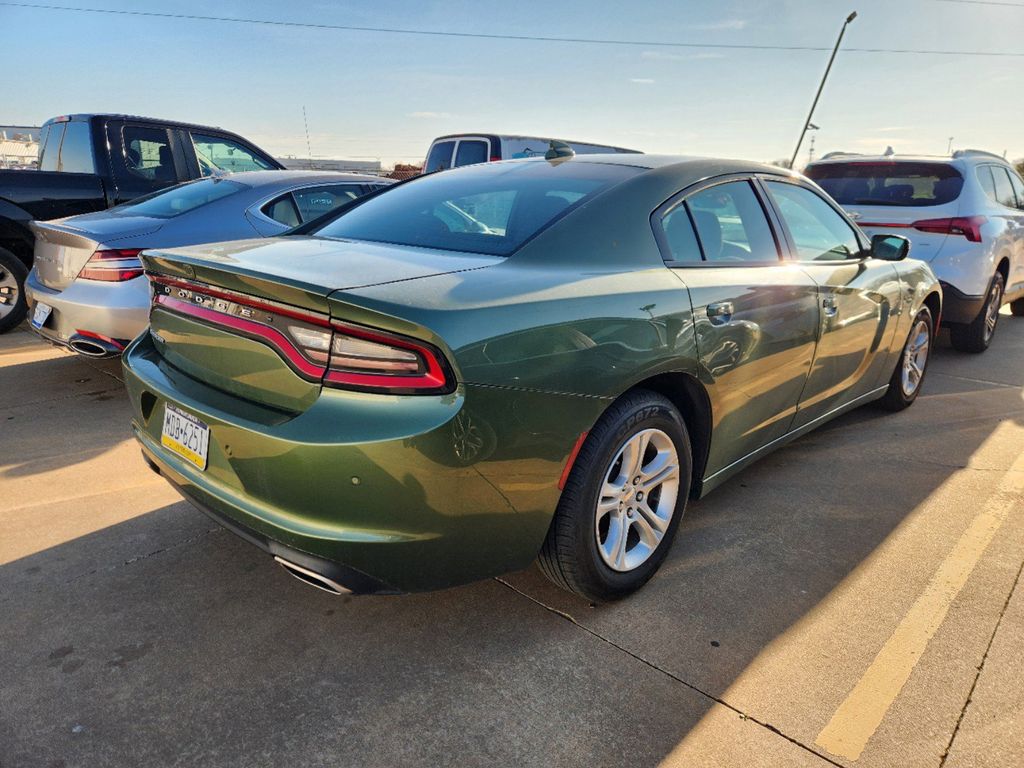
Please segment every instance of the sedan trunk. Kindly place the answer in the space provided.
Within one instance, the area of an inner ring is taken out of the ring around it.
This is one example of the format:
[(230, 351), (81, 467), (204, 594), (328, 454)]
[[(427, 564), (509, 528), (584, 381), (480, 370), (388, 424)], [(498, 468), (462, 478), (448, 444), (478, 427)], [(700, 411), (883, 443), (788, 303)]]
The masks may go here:
[[(93, 254), (102, 245), (127, 239), (130, 244), (134, 238), (151, 234), (159, 229), (162, 222), (144, 217), (108, 217), (104, 219), (92, 219), (87, 227), (60, 221), (33, 222), (31, 226), (35, 235), (34, 264), (39, 280), (44, 286), (56, 290), (62, 290), (72, 283)], [(117, 247), (131, 247), (128, 243)]]

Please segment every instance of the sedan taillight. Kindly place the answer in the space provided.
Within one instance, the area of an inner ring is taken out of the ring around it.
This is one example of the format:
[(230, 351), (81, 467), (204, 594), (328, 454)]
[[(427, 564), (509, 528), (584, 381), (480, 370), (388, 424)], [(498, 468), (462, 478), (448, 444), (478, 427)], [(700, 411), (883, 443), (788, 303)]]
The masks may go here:
[(324, 383), (329, 386), (381, 392), (408, 393), (440, 393), (453, 391), (454, 385), (442, 355), (430, 346), (408, 338), (348, 325), (335, 324), (328, 367)]
[(96, 250), (79, 273), (78, 278), (110, 282), (121, 282), (136, 278), (145, 274), (138, 256), (142, 249), (115, 249), (111, 250)]

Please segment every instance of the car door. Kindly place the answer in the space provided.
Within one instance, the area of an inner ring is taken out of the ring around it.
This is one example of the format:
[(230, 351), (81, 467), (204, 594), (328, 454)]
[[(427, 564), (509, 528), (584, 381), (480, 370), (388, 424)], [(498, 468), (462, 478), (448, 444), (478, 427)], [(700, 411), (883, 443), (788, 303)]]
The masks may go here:
[(793, 425), (798, 428), (885, 384), (892, 372), (893, 358), (892, 345), (902, 302), (900, 276), (892, 263), (870, 257), (869, 242), (824, 195), (796, 178), (763, 178), (761, 182), (767, 191), (786, 238), (790, 260), (813, 278), (818, 287), (820, 306), (817, 350)]
[(747, 177), (726, 177), (689, 189), (659, 208), (652, 220), (667, 264), (690, 290), (701, 376), (711, 401), (713, 429), (706, 476), (711, 476), (788, 433), (813, 360), (818, 327), (818, 303), (816, 282), (801, 269), (782, 260), (781, 242), (769, 222), (761, 191)]

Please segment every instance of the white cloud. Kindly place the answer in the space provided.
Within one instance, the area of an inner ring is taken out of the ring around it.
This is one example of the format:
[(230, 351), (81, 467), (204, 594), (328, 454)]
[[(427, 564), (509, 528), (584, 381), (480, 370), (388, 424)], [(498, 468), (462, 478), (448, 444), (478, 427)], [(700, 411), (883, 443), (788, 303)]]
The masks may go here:
[(418, 111), (407, 114), (409, 117), (417, 119), (447, 119), (453, 117), (451, 113), (444, 112), (422, 111)]
[(646, 85), (655, 83), (655, 79), (645, 78), (630, 78), (630, 82), (637, 84), (642, 84)]
[(747, 25), (747, 20), (743, 19), (726, 19), (721, 21), (695, 25), (690, 26), (691, 29), (696, 29), (706, 31), (733, 30), (743, 30)]
[(884, 127), (881, 127), (874, 129), (880, 132), (894, 132), (911, 130), (911, 128), (907, 126), (888, 126)]

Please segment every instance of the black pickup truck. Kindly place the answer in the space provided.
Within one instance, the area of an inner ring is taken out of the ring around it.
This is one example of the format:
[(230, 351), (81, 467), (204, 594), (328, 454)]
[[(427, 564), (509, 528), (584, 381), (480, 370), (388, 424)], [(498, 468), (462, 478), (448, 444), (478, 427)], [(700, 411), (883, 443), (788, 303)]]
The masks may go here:
[(239, 136), (218, 128), (123, 115), (103, 114), (79, 114), (49, 119), (40, 130), (39, 170), (0, 171), (0, 334), (20, 323), (27, 309), (23, 287), (33, 261), (34, 239), (28, 223), (33, 220), (47, 220), (105, 209), (166, 187), (220, 171), (239, 171), (284, 168), (274, 158)]

